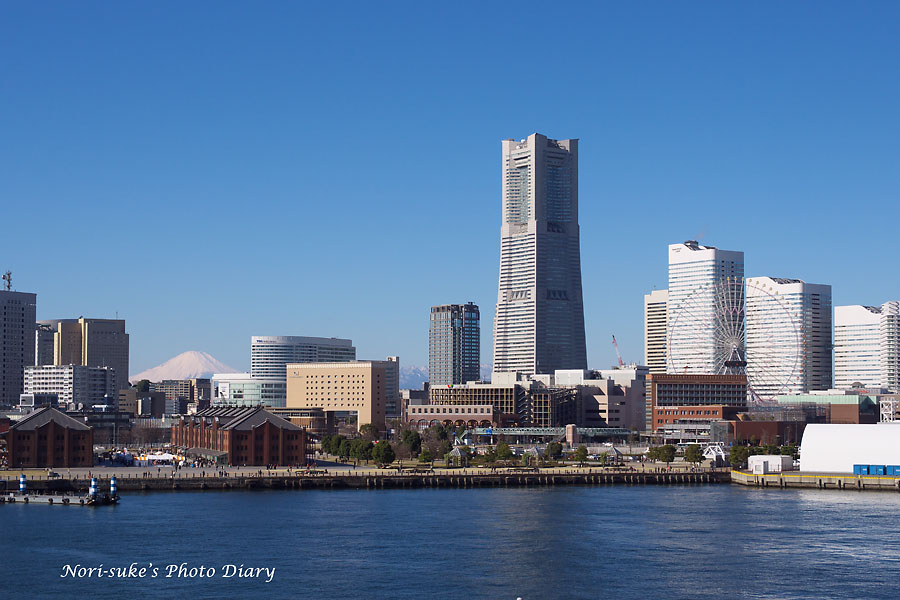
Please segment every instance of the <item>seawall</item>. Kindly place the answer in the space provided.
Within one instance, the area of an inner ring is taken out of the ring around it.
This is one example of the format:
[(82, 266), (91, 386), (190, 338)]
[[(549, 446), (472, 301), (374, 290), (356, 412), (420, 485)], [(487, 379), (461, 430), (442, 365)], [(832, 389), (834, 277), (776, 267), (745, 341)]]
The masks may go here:
[[(380, 489), (529, 487), (561, 485), (672, 485), (729, 483), (730, 479), (729, 471), (707, 471), (703, 472), (675, 472), (655, 473), (633, 472), (602, 472), (528, 473), (460, 474), (439, 472), (398, 475), (392, 474), (367, 474), (267, 476), (186, 477), (167, 478), (117, 477), (118, 491), (122, 493), (141, 491), (177, 491), (271, 489), (285, 490), (342, 489), (376, 490)], [(29, 481), (28, 486), (32, 491), (86, 492), (90, 483), (89, 479), (55, 479), (49, 480)], [(98, 480), (101, 491), (109, 488), (109, 481), (105, 477)]]

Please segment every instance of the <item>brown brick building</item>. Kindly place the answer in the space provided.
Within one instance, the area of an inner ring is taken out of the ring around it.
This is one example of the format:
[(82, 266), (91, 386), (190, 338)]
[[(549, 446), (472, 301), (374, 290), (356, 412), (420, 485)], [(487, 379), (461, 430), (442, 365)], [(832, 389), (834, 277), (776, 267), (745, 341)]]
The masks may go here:
[(84, 467), (93, 465), (93, 430), (85, 424), (51, 407), (48, 406), (37, 410), (10, 426), (9, 430), (6, 434), (10, 468), (25, 468)]
[(227, 462), (232, 465), (303, 465), (307, 463), (307, 445), (306, 430), (260, 407), (213, 407), (199, 412), (195, 415), (182, 417), (179, 423), (172, 427), (172, 444), (184, 448), (203, 448), (227, 453)]

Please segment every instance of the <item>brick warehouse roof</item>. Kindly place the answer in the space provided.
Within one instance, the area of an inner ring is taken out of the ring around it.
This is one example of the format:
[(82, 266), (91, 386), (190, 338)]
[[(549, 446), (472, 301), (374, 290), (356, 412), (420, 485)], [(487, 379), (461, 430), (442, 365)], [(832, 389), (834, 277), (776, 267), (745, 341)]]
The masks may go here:
[(10, 430), (21, 431), (33, 431), (43, 426), (52, 421), (65, 428), (82, 431), (89, 431), (92, 429), (83, 422), (73, 418), (54, 408), (47, 406), (37, 410), (10, 426)]
[(288, 430), (302, 431), (302, 428), (260, 407), (212, 407), (196, 413), (195, 418), (218, 418), (222, 429), (244, 431), (251, 430), (262, 425), (266, 422), (270, 422), (277, 427)]

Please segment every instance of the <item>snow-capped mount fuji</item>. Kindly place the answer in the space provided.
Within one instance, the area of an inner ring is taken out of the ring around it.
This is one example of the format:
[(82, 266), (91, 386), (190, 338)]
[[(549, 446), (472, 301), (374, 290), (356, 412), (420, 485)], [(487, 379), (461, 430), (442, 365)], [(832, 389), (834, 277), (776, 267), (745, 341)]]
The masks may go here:
[(208, 353), (197, 351), (187, 351), (155, 367), (131, 376), (130, 381), (135, 382), (145, 379), (155, 382), (170, 379), (175, 380), (197, 378), (207, 378), (216, 373), (233, 373), (238, 371), (219, 361)]

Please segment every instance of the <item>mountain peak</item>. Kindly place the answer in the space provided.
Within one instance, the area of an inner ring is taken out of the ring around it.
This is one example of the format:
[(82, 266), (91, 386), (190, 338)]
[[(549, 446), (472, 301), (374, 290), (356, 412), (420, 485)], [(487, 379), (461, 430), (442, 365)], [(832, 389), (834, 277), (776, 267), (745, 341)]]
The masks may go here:
[(144, 379), (156, 382), (168, 379), (176, 379), (207, 378), (216, 373), (232, 373), (237, 371), (219, 361), (209, 354), (205, 352), (191, 350), (184, 352), (153, 368), (144, 371), (130, 377), (131, 382), (135, 382)]

